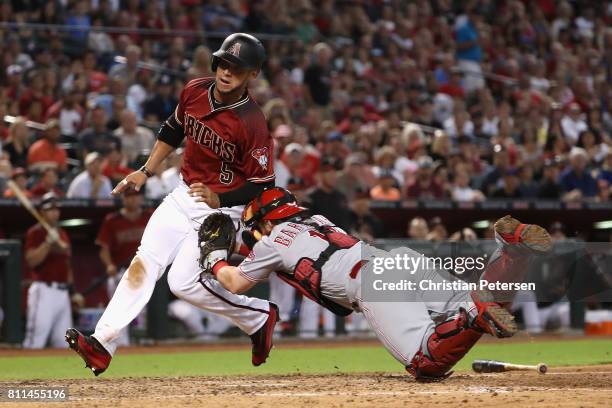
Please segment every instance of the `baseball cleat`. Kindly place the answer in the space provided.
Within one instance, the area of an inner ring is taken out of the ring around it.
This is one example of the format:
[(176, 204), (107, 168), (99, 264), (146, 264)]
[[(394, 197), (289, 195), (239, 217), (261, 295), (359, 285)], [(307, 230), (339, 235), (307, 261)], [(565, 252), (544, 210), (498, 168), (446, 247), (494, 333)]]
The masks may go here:
[(77, 353), (84, 360), (86, 367), (91, 369), (95, 376), (102, 374), (108, 367), (112, 357), (96, 339), (90, 336), (84, 335), (74, 328), (69, 328), (66, 332), (65, 337), (69, 347)]
[(474, 326), (486, 333), (498, 338), (512, 337), (518, 330), (514, 317), (510, 312), (498, 304), (493, 302), (475, 302), (478, 310), (478, 314), (472, 324)]
[(252, 364), (255, 366), (259, 366), (265, 362), (273, 345), (273, 335), (275, 326), (279, 319), (279, 313), (277, 305), (270, 303), (270, 307), (268, 319), (260, 329), (250, 336), (252, 343)]
[(549, 233), (543, 228), (538, 225), (532, 224), (523, 224), (509, 215), (506, 215), (495, 222), (494, 227), (495, 233), (497, 237), (507, 244), (517, 244), (525, 247), (537, 253), (546, 253), (552, 248), (552, 242)]

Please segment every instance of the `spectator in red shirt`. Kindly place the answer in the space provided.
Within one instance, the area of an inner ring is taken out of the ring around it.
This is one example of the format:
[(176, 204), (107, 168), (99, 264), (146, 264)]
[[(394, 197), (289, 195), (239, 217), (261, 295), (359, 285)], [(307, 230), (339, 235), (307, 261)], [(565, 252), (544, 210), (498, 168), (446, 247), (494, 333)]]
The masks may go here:
[(57, 187), (58, 179), (58, 175), (56, 170), (52, 168), (48, 168), (42, 171), (40, 180), (29, 190), (33, 197), (41, 197), (49, 192), (53, 192), (57, 197), (63, 197), (65, 194), (61, 189)]
[(429, 156), (423, 156), (418, 161), (418, 168), (415, 180), (407, 187), (406, 194), (407, 198), (416, 199), (442, 199), (444, 196), (443, 188), (433, 179), (433, 162)]
[(134, 170), (122, 165), (122, 160), (123, 156), (120, 148), (118, 145), (114, 145), (114, 146), (107, 156), (103, 164), (102, 168), (102, 172), (104, 176), (108, 177), (113, 185), (117, 185), (120, 181)]

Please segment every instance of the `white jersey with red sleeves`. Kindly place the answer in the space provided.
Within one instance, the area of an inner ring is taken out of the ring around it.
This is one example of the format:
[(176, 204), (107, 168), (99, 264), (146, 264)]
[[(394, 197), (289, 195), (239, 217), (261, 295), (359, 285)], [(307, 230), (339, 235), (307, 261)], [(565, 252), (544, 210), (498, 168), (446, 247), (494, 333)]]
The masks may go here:
[[(244, 278), (254, 282), (266, 280), (271, 273), (277, 271), (292, 274), (298, 261), (305, 257), (316, 260), (329, 245), (328, 241), (314, 227), (296, 222), (285, 222), (275, 226), (270, 235), (264, 237), (254, 245), (253, 249), (238, 267), (240, 273)], [(351, 305), (346, 293), (345, 285), (351, 270), (361, 258), (361, 241), (350, 248), (336, 251), (325, 264), (322, 269), (321, 288), (321, 294), (327, 298), (350, 309)], [(334, 225), (322, 215), (315, 215), (309, 219), (320, 225)], [(344, 232), (341, 228), (335, 228), (339, 232)]]
[(212, 99), (214, 78), (201, 78), (190, 81), (181, 92), (180, 100), (174, 114), (177, 122), (182, 126), (186, 140), (181, 174), (187, 186), (195, 182), (202, 182), (218, 194), (240, 188), (246, 181), (257, 183), (266, 183), (274, 180), (274, 173), (272, 139), (269, 133), (265, 117), (256, 102), (247, 94), (236, 103), (215, 108)]

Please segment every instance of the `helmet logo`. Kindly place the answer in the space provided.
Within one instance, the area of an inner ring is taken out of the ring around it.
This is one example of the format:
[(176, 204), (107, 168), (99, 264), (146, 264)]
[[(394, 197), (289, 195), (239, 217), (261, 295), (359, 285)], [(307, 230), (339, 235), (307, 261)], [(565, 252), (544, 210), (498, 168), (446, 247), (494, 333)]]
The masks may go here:
[(227, 51), (228, 53), (236, 57), (239, 57), (241, 45), (241, 43), (237, 42), (236, 41)]
[(262, 148), (254, 149), (251, 154), (253, 158), (255, 158), (263, 169), (263, 170), (267, 170), (268, 162), (268, 150), (267, 146)]

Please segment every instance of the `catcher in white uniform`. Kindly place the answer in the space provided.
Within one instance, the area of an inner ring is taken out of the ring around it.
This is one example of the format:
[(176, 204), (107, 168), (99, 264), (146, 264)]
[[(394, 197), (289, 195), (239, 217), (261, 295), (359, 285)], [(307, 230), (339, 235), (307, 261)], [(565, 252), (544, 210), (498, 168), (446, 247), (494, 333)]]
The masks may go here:
[[(371, 273), (366, 265), (377, 256), (389, 256), (388, 252), (376, 249), (342, 231), (320, 215), (309, 215), (306, 209), (298, 206), (292, 194), (285, 189), (274, 187), (262, 192), (246, 206), (241, 221), (251, 232), (242, 232), (243, 240), (252, 245), (252, 250), (238, 267), (230, 266), (226, 261), (234, 246), (234, 238), (229, 238), (233, 225), (228, 217), (220, 213), (215, 217), (210, 216), (200, 230), (201, 264), (205, 274), (209, 273), (230, 292), (242, 293), (264, 280), (273, 272), (311, 299), (339, 315), (348, 315), (354, 311), (363, 313), (368, 322), (388, 351), (418, 380), (439, 380), (449, 377), (451, 369), (485, 333), (498, 337), (510, 337), (518, 330), (513, 317), (507, 310), (509, 302), (492, 301), (489, 293), (478, 291), (451, 291), (445, 301), (437, 300), (433, 302), (424, 299), (420, 291), (415, 291), (403, 302), (374, 302), (363, 299), (360, 273)], [(485, 268), (482, 279), (519, 281), (531, 254), (546, 252), (551, 248), (550, 235), (540, 226), (522, 224), (508, 215), (495, 223), (496, 238), (500, 245)], [(416, 271), (416, 279), (432, 279), (431, 271), (423, 270)], [(218, 225), (232, 225), (223, 229)]]

